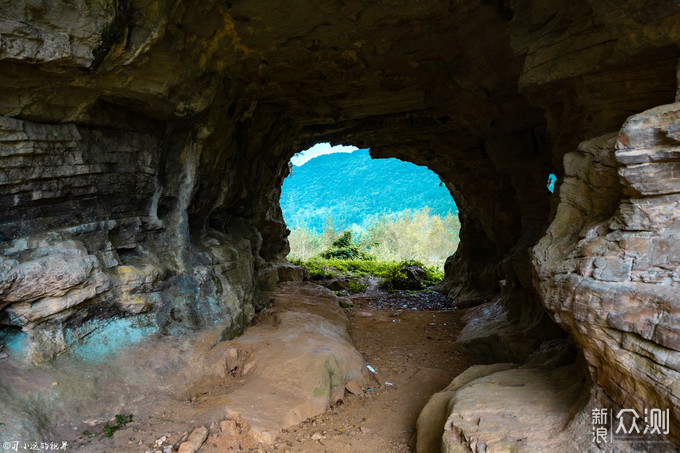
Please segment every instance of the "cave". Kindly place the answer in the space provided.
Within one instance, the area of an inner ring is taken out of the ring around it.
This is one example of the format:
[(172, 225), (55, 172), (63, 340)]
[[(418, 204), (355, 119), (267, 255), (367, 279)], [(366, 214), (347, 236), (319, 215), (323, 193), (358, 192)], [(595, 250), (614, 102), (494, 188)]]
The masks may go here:
[[(590, 403), (580, 405), (581, 425), (594, 407), (669, 410), (670, 420), (664, 442), (680, 442), (680, 340), (679, 317), (680, 252), (675, 239), (680, 228), (678, 165), (680, 107), (677, 103), (680, 8), (674, 1), (640, 2), (497, 0), (350, 3), (341, 1), (274, 4), (264, 1), (127, 0), (34, 2), (21, 0), (0, 6), (0, 323), (17, 347), (16, 357), (0, 359), (36, 364), (49, 362), (109, 320), (143, 319), (145, 327), (167, 337), (186, 338), (219, 324), (223, 340), (239, 337), (279, 282), (302, 278), (297, 269), (286, 262), (288, 232), (277, 200), (293, 153), (322, 141), (369, 147), (372, 157), (394, 157), (435, 170), (457, 201), (461, 223), (460, 248), (446, 262), (442, 292), (461, 301), (501, 293), (496, 310), (504, 321), (468, 332), (465, 344), (489, 357), (490, 365), (549, 357), (551, 341), (568, 336)], [(465, 433), (470, 427), (447, 425), (446, 451), (481, 451)], [(548, 175), (556, 175), (555, 193), (545, 190)], [(573, 433), (589, 446), (589, 432)]]

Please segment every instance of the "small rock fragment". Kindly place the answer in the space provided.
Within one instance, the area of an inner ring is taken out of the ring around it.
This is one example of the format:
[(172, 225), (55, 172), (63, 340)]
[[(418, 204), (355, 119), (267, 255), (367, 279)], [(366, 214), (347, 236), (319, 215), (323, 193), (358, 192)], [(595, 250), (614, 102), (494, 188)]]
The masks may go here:
[(361, 388), (354, 379), (351, 379), (346, 383), (345, 388), (346, 390), (355, 395), (359, 395), (363, 394), (363, 392)]
[(181, 444), (179, 448), (178, 453), (194, 453), (199, 450), (202, 445), (206, 439), (208, 435), (208, 429), (203, 426), (198, 428), (197, 428), (191, 433), (186, 441)]
[(156, 447), (160, 447), (167, 439), (167, 437), (165, 435), (160, 438), (156, 440), (155, 439), (154, 446)]
[(315, 432), (311, 437), (312, 440), (320, 440), (324, 437), (323, 436), (321, 433), (317, 432)]

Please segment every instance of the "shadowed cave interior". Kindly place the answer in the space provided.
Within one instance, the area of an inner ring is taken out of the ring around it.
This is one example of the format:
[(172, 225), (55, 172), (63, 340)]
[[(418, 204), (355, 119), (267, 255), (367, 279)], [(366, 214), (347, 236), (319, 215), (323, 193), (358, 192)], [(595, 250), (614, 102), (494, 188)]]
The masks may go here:
[[(8, 377), (33, 365), (66, 359), (88, 338), (107, 337), (109, 349), (133, 343), (126, 340), (156, 335), (168, 341), (187, 341), (217, 330), (215, 342), (239, 339), (255, 316), (274, 299), (295, 305), (288, 296), (317, 297), (284, 281), (301, 279), (301, 272), (286, 261), (288, 232), (279, 205), (280, 189), (293, 153), (319, 142), (346, 143), (369, 149), (373, 157), (394, 157), (435, 170), (457, 201), (461, 223), (460, 247), (446, 263), (441, 292), (461, 302), (501, 294), (487, 314), (464, 328), (458, 341), (491, 368), (475, 368), (448, 391), (461, 401), (491, 375), (534, 390), (544, 380), (582, 386), (566, 399), (576, 407), (551, 439), (531, 438), (526, 451), (567, 451), (573, 447), (606, 450), (589, 440), (590, 410), (594, 407), (669, 409), (670, 423), (664, 442), (678, 442), (680, 346), (678, 325), (680, 250), (674, 238), (680, 227), (678, 165), (680, 110), (676, 102), (680, 8), (673, 2), (510, 1), (350, 3), (343, 2), (177, 1), (129, 0), (73, 3), (20, 1), (0, 7), (3, 24), (0, 71), (0, 323), (9, 354), (4, 379), (21, 397), (21, 383)], [(424, 418), (418, 436), (432, 426), (446, 451), (480, 451), (474, 442), (502, 448), (493, 434), (455, 420), (431, 422)], [(576, 350), (576, 363), (566, 376), (549, 359)], [(555, 194), (545, 189), (549, 174), (556, 175)], [(95, 360), (101, 349), (89, 348), (84, 361)], [(474, 407), (453, 406), (462, 419)], [(22, 418), (25, 433), (41, 433)], [(2, 441), (15, 439), (3, 425)], [(502, 370), (509, 361), (523, 366)]]

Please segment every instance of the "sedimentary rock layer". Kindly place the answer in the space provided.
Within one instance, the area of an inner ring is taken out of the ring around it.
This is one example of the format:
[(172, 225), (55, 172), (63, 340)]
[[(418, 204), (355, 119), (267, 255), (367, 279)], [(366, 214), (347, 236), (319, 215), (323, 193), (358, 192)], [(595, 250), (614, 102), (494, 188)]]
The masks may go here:
[(590, 375), (618, 404), (635, 409), (641, 415), (651, 408), (671, 408), (674, 432), (678, 433), (680, 381), (680, 336), (678, 331), (680, 308), (680, 245), (677, 240), (680, 230), (680, 218), (677, 173), (673, 170), (678, 164), (679, 143), (675, 132), (680, 122), (680, 104), (671, 104), (643, 112), (628, 119), (618, 134), (610, 134), (582, 143), (577, 150), (565, 156), (565, 179), (560, 190), (561, 201), (555, 218), (546, 235), (533, 250), (538, 286), (555, 320), (573, 335), (588, 362)]
[[(461, 248), (448, 260), (442, 290), (453, 296), (474, 299), (501, 292), (505, 323), (535, 343), (562, 333), (546, 315), (574, 334), (588, 361), (590, 375), (619, 405), (678, 405), (672, 386), (677, 330), (674, 308), (677, 267), (672, 237), (677, 176), (674, 106), (632, 117), (618, 135), (595, 139), (619, 130), (629, 116), (675, 101), (680, 9), (676, 2), (557, 0), (418, 2), (291, 2), (284, 5), (268, 1), (122, 0), (41, 2), (18, 0), (0, 5), (0, 318), (4, 333), (25, 342), (32, 358), (52, 357), (108, 319), (147, 313), (162, 333), (179, 335), (225, 320), (225, 338), (242, 332), (266, 291), (274, 287), (288, 249), (278, 197), (291, 155), (321, 140), (370, 147), (373, 157), (396, 157), (427, 166), (439, 174), (461, 208)], [(550, 172), (558, 176), (563, 205), (544, 188)], [(530, 252), (555, 216), (546, 239)]]

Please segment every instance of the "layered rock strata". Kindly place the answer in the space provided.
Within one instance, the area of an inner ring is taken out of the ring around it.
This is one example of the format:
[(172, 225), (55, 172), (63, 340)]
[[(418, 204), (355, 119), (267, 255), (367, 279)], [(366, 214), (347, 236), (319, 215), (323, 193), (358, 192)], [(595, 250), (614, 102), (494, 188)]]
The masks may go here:
[[(278, 270), (287, 252), (287, 232), (277, 200), (291, 155), (321, 140), (370, 147), (373, 157), (396, 157), (427, 166), (439, 174), (461, 208), (461, 248), (448, 260), (442, 290), (458, 298), (479, 299), (500, 292), (501, 324), (513, 326), (509, 335), (480, 336), (482, 346), (527, 337), (534, 343), (563, 334), (547, 315), (573, 335), (587, 359), (589, 376), (620, 406), (677, 405), (674, 384), (676, 261), (672, 241), (675, 198), (675, 119), (668, 106), (632, 118), (619, 135), (596, 139), (572, 154), (580, 142), (617, 131), (628, 117), (674, 101), (677, 85), (679, 6), (674, 2), (558, 0), (351, 3), (294, 2), (283, 7), (266, 1), (123, 0), (41, 2), (18, 0), (0, 5), (0, 315), (4, 343), (34, 359), (49, 358), (99, 331), (111, 318), (140, 319), (162, 334), (181, 335), (223, 321), (225, 338), (243, 332), (265, 293), (291, 269)], [(544, 187), (551, 172), (562, 186), (563, 207)], [(530, 254), (555, 217), (548, 235)]]
[(623, 407), (635, 409), (641, 416), (653, 408), (671, 409), (671, 432), (680, 433), (680, 316), (680, 245), (677, 240), (680, 229), (680, 218), (677, 171), (680, 148), (680, 104), (671, 104), (652, 109), (629, 118), (618, 133), (606, 135), (580, 144), (579, 149), (565, 156), (565, 178), (560, 189), (560, 202), (556, 216), (546, 235), (533, 250), (534, 263), (537, 270), (537, 285), (555, 321), (569, 331), (583, 352), (593, 381)]

